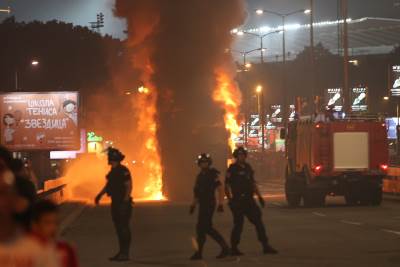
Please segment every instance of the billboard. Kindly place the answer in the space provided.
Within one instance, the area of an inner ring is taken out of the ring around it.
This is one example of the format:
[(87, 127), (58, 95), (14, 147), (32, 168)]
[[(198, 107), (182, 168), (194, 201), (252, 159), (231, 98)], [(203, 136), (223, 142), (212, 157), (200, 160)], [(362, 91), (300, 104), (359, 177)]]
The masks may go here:
[(0, 128), (1, 132), (1, 144), (14, 151), (33, 150), (76, 150), (80, 148), (80, 132), (78, 126), (78, 92), (47, 92), (45, 93), (8, 93), (0, 95), (2, 124)]
[(342, 111), (344, 103), (343, 95), (343, 91), (342, 88), (330, 88), (326, 90), (325, 100), (326, 99), (326, 108), (333, 107), (334, 110), (338, 112)]
[(282, 109), (281, 105), (271, 105), (271, 109), (270, 107), (271, 112), (270, 119), (272, 123), (281, 123), (282, 121)]
[(387, 129), (388, 139), (397, 139), (397, 130), (396, 128), (399, 124), (400, 118), (399, 118), (391, 117), (393, 118), (388, 118), (386, 119), (386, 123)]
[(392, 77), (393, 77), (392, 81), (392, 85), (391, 92), (392, 96), (400, 96), (400, 65), (397, 65), (392, 67)]
[(367, 105), (368, 97), (368, 88), (364, 87), (359, 87), (355, 88), (352, 88), (351, 95), (352, 111), (355, 112), (364, 112), (368, 110), (368, 103)]
[(86, 131), (85, 129), (81, 129), (80, 134), (80, 150), (72, 151), (73, 150), (67, 151), (50, 151), (50, 159), (56, 159), (54, 160), (61, 159), (73, 159), (77, 158), (78, 154), (81, 154), (86, 153), (87, 149), (87, 136)]
[(296, 109), (295, 105), (290, 105), (289, 108), (289, 120), (290, 122), (295, 120), (296, 118)]

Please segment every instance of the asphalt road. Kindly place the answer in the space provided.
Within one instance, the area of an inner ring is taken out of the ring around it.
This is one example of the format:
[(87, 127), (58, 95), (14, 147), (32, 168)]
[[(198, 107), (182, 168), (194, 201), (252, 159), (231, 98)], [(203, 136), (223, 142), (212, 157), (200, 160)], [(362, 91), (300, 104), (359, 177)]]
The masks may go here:
[[(250, 266), (394, 266), (400, 266), (400, 202), (384, 202), (381, 207), (345, 207), (343, 199), (328, 199), (328, 207), (313, 209), (288, 209), (283, 198), (279, 195), (281, 189), (267, 193), (268, 206), (264, 211), (264, 218), (272, 245), (280, 251), (279, 255), (261, 255), (261, 248), (256, 239), (254, 228), (247, 222), (242, 237), (241, 249), (246, 255), (239, 258), (232, 257), (224, 260), (216, 260), (215, 256), (220, 250), (210, 239), (206, 244), (204, 261), (191, 263), (188, 259), (193, 252), (193, 242), (196, 216), (188, 216), (188, 205), (168, 203), (137, 204), (134, 209), (134, 216), (132, 223), (134, 245), (132, 249), (133, 261), (125, 263), (111, 263), (106, 259), (115, 253), (117, 244), (112, 225), (108, 207), (87, 207), (77, 219), (64, 232), (64, 238), (76, 245), (83, 267), (124, 266)], [(232, 224), (230, 211), (215, 216), (215, 226), (228, 238)]]

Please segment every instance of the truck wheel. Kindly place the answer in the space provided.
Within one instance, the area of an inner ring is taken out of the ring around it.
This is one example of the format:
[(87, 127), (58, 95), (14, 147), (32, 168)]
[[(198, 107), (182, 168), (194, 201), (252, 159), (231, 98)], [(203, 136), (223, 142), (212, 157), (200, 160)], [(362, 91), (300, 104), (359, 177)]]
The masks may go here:
[(344, 196), (345, 198), (346, 204), (349, 206), (353, 206), (358, 205), (361, 199), (360, 188), (359, 190), (360, 186), (357, 182), (357, 184), (353, 183), (348, 183), (346, 189)]
[(321, 207), (325, 205), (326, 195), (324, 192), (322, 192), (315, 190), (307, 190), (307, 191), (304, 196), (304, 205), (307, 207)]
[(296, 186), (293, 182), (287, 181), (286, 181), (285, 185), (285, 189), (286, 199), (288, 203), (289, 207), (295, 208), (299, 206), (301, 202), (302, 195), (297, 185)]
[(303, 185), (299, 181), (295, 175), (294, 173), (290, 172), (290, 168), (291, 167), (287, 166), (285, 176), (286, 180), (285, 185), (285, 191), (286, 199), (288, 203), (289, 207), (295, 208), (299, 206), (301, 202), (302, 195), (303, 189)]
[(356, 196), (351, 192), (349, 192), (345, 194), (345, 200), (347, 205), (350, 206), (354, 206), (358, 204), (358, 200)]
[(371, 199), (370, 201), (372, 205), (377, 206), (381, 205), (383, 196), (382, 189), (380, 185), (381, 184), (375, 184), (373, 185), (372, 185), (370, 197), (371, 197)]

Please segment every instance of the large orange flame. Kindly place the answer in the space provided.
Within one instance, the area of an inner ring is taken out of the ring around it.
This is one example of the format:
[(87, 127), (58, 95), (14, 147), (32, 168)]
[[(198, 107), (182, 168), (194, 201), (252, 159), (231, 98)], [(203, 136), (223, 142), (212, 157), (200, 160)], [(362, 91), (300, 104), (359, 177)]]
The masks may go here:
[(163, 200), (165, 199), (162, 193), (162, 173), (161, 160), (159, 152), (157, 137), (156, 109), (157, 93), (154, 87), (146, 87), (133, 101), (133, 106), (139, 114), (138, 130), (139, 134), (143, 136), (144, 142), (140, 148), (138, 155), (143, 162), (143, 175), (147, 176), (144, 189), (145, 200)]
[(145, 200), (165, 200), (162, 191), (163, 186), (162, 179), (162, 168), (157, 137), (157, 117), (156, 119), (158, 93), (157, 89), (152, 82), (152, 77), (154, 73), (153, 65), (151, 59), (152, 54), (154, 53), (152, 44), (147, 42), (147, 38), (154, 32), (159, 23), (159, 15), (156, 10), (152, 10), (150, 4), (148, 12), (143, 12), (135, 14), (135, 21), (129, 22), (128, 46), (132, 49), (133, 53), (132, 61), (134, 69), (139, 71), (140, 81), (144, 85), (138, 89), (138, 95), (133, 98), (132, 104), (136, 114), (138, 114), (138, 126), (136, 134), (142, 142), (140, 142), (137, 156), (143, 163), (142, 171), (141, 175), (145, 176), (144, 192)]
[(233, 76), (227, 71), (222, 68), (218, 68), (215, 72), (217, 84), (213, 94), (213, 99), (222, 106), (225, 112), (224, 118), (226, 130), (229, 132), (229, 146), (233, 152), (235, 148), (235, 140), (239, 135), (240, 131), (240, 127), (238, 122), (238, 118), (241, 101), (241, 92), (233, 78)]

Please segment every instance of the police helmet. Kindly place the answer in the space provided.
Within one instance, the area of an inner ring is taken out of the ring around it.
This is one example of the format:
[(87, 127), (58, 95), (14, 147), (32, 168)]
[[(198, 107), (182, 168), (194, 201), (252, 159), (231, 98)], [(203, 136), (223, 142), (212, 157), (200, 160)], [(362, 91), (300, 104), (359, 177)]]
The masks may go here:
[(210, 165), (212, 165), (212, 159), (210, 155), (210, 154), (203, 153), (199, 155), (197, 159), (197, 164), (199, 165), (204, 162), (206, 162)]
[(109, 148), (107, 152), (108, 160), (109, 162), (113, 161), (116, 162), (120, 162), (124, 160), (125, 156), (117, 149), (113, 148)]
[(244, 147), (239, 147), (235, 149), (233, 153), (233, 156), (234, 158), (238, 158), (239, 154), (244, 154), (247, 158), (248, 152)]

